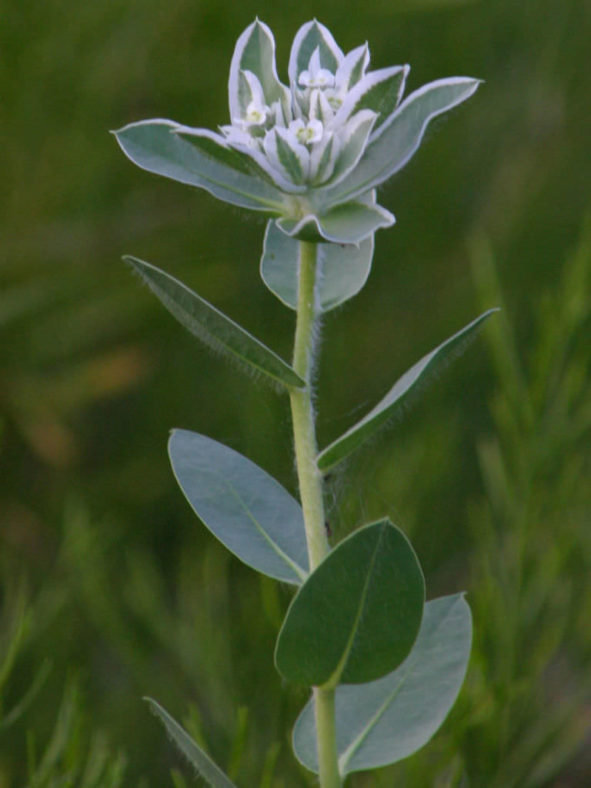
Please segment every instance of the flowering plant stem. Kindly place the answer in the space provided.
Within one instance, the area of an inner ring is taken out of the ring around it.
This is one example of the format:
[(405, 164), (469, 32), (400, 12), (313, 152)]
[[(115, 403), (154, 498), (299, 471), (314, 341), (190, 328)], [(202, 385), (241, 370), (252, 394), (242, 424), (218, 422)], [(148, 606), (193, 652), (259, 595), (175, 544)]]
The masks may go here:
[[(416, 554), (403, 532), (386, 517), (357, 527), (336, 545), (330, 546), (323, 505), (323, 474), (331, 472), (404, 411), (412, 395), (462, 349), (494, 309), (484, 313), (415, 363), (368, 413), (319, 453), (316, 440), (313, 388), (317, 317), (353, 297), (364, 285), (370, 272), (376, 230), (393, 225), (395, 216), (376, 203), (376, 190), (413, 157), (431, 120), (474, 95), (480, 80), (460, 76), (435, 80), (403, 98), (408, 65), (371, 70), (367, 43), (344, 54), (328, 29), (315, 20), (303, 24), (294, 39), (288, 66), (289, 86), (277, 77), (273, 33), (258, 19), (239, 36), (230, 67), (229, 92), (230, 124), (215, 132), (159, 118), (130, 124), (115, 133), (124, 153), (141, 168), (208, 191), (223, 201), (269, 215), (260, 270), (265, 285), (297, 315), (292, 366), (220, 310), (168, 273), (138, 258), (125, 258), (170, 312), (192, 334), (290, 396), (300, 503), (266, 472), (230, 448), (206, 436), (183, 429), (173, 430), (168, 444), (172, 469), (191, 507), (211, 532), (244, 563), (267, 576), (297, 587), (276, 640), (275, 665), (282, 678), (313, 690), (293, 729), (292, 745), (300, 764), (319, 776), (321, 788), (340, 788), (349, 773), (386, 766), (408, 757), (430, 740), (447, 715), (462, 685), (470, 652), (472, 626), (469, 608), (462, 593), (425, 602), (425, 580)], [(152, 706), (179, 747), (212, 788), (236, 788), (233, 782), (154, 700)]]
[[(325, 525), (322, 478), (316, 464), (317, 450), (314, 411), (312, 400), (312, 379), (315, 340), (316, 304), (317, 244), (301, 241), (299, 245), (298, 298), (293, 363), (294, 370), (307, 384), (305, 389), (291, 389), (290, 396), (296, 462), (310, 567), (312, 572), (330, 551)], [(322, 788), (339, 788), (342, 784), (338, 768), (335, 715), (335, 690), (316, 687), (314, 691), (320, 784)]]

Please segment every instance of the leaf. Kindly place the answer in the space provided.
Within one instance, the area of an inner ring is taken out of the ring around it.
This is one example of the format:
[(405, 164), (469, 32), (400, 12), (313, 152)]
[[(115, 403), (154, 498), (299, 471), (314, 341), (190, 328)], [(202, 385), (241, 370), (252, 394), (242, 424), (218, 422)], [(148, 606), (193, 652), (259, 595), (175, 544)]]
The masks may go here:
[[(143, 169), (183, 183), (203, 188), (219, 199), (244, 208), (281, 214), (283, 201), (282, 192), (261, 178), (249, 173), (247, 158), (225, 145), (222, 137), (206, 130), (190, 129), (167, 119), (152, 119), (130, 124), (114, 133), (121, 148), (129, 159)], [(182, 137), (181, 133), (191, 133), (191, 143)]]
[(337, 83), (346, 94), (364, 77), (370, 58), (367, 42), (348, 53), (343, 59), (338, 68), (335, 78)]
[(402, 532), (386, 519), (358, 530), (339, 544), (311, 574), (293, 599), (278, 637), (275, 654), (276, 666), (283, 677), (296, 683), (332, 687), (342, 681), (352, 683), (366, 682), (384, 675), (399, 665), (407, 656), (418, 633), (424, 605), (424, 582), (422, 572), (412, 547)]
[[(340, 144), (333, 133), (327, 133), (324, 138), (316, 144), (310, 155), (310, 172), (313, 173), (313, 183), (320, 183), (329, 178), (334, 171), (337, 160), (340, 154)], [(322, 108), (326, 108), (330, 109), (328, 102), (324, 103), (318, 98), (314, 104), (319, 107), (318, 119), (324, 123), (322, 112)], [(315, 96), (322, 96), (318, 92)]]
[(154, 714), (162, 721), (171, 739), (194, 767), (198, 773), (207, 783), (212, 788), (237, 788), (234, 784), (208, 755), (201, 749), (181, 726), (154, 700), (150, 698), (145, 698)]
[(266, 104), (270, 106), (273, 102), (278, 101), (285, 103), (289, 101), (289, 92), (280, 82), (277, 75), (275, 57), (275, 43), (272, 31), (267, 25), (257, 20), (248, 26), (238, 39), (231, 62), (229, 84), (230, 119), (237, 119), (244, 116), (246, 107), (240, 99), (239, 83), (241, 72), (249, 71), (257, 77), (261, 84), (266, 100)]
[(352, 199), (384, 182), (405, 165), (418, 149), (428, 125), (432, 119), (468, 99), (478, 88), (480, 81), (472, 78), (455, 77), (435, 81), (424, 86), (407, 97), (394, 112), (378, 129), (368, 144), (361, 159), (353, 171), (340, 182), (321, 191), (322, 204), (332, 204)]
[(345, 178), (357, 165), (363, 153), (378, 116), (375, 112), (365, 109), (358, 112), (346, 122), (344, 144), (336, 159), (335, 167), (330, 179), (330, 183), (337, 183)]
[(396, 108), (403, 92), (406, 78), (410, 69), (408, 65), (385, 68), (366, 74), (347, 95), (335, 118), (335, 126), (343, 123), (354, 114), (365, 109), (371, 110), (378, 115), (374, 131), (386, 122)]
[(366, 202), (358, 201), (353, 201), (335, 206), (320, 216), (310, 214), (299, 220), (288, 217), (282, 217), (276, 220), (277, 226), (290, 237), (316, 243), (325, 241), (341, 244), (358, 244), (370, 236), (378, 229), (390, 226), (395, 222), (394, 216), (380, 205), (371, 205)]
[[(374, 246), (374, 235), (362, 241), (359, 245), (319, 244), (317, 248), (318, 262), (318, 297), (320, 309), (325, 312), (334, 308), (356, 295), (366, 282), (371, 268)], [(261, 276), (266, 285), (284, 304), (292, 309), (297, 310), (299, 242), (285, 235), (271, 219), (267, 225), (261, 262)]]
[[(415, 645), (403, 664), (390, 674), (374, 682), (360, 685), (343, 685), (336, 688), (337, 747), (341, 776), (356, 771), (376, 768), (397, 762), (411, 755), (426, 744), (440, 727), (456, 700), (465, 676), (470, 654), (472, 631), (470, 610), (462, 594), (438, 598), (426, 603), (422, 623)], [(318, 773), (313, 697), (296, 720), (293, 735), (293, 749), (298, 760), (311, 771)]]
[(268, 159), (276, 168), (285, 173), (288, 179), (297, 185), (302, 185), (309, 169), (310, 154), (304, 145), (297, 143), (285, 129), (277, 127), (265, 136), (264, 147)]
[(301, 73), (308, 69), (310, 59), (315, 50), (318, 49), (320, 66), (334, 74), (344, 58), (343, 54), (329, 30), (323, 25), (314, 20), (304, 24), (297, 32), (292, 45), (288, 69), (288, 74), (293, 91), (298, 85), (298, 78)]
[(186, 498), (195, 512), (214, 536), (242, 561), (263, 574), (291, 584), (300, 584), (308, 574), (308, 563), (304, 523), (300, 506), (278, 482), (249, 460), (233, 450), (205, 436), (185, 430), (173, 430), (169, 442), (169, 454), (174, 474)]
[(305, 383), (286, 362), (240, 326), (195, 293), (178, 280), (151, 264), (131, 256), (127, 256), (123, 259), (130, 264), (173, 316), (195, 336), (209, 346), (226, 354), (250, 368), (264, 374), (274, 382), (286, 387), (304, 388)]
[(367, 415), (319, 454), (317, 461), (318, 467), (322, 472), (326, 472), (337, 465), (371, 437), (390, 420), (398, 415), (408, 403), (410, 396), (416, 393), (418, 387), (425, 383), (455, 356), (460, 354), (487, 318), (498, 310), (491, 309), (484, 313), (425, 356), (405, 373), (395, 384), (386, 395)]

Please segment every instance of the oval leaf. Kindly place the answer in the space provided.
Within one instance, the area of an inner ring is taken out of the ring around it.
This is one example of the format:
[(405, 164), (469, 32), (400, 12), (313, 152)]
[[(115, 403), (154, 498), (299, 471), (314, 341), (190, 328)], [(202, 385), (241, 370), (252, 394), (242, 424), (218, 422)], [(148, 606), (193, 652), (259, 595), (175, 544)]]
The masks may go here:
[(282, 193), (259, 177), (247, 173), (246, 166), (238, 153), (223, 144), (223, 138), (204, 130), (191, 130), (199, 133), (191, 143), (178, 133), (187, 128), (167, 119), (153, 119), (130, 124), (113, 133), (123, 151), (130, 160), (143, 169), (183, 183), (203, 188), (219, 199), (241, 207), (275, 213), (282, 211)]
[(320, 470), (326, 473), (352, 453), (389, 421), (400, 413), (408, 403), (410, 397), (435, 374), (441, 371), (448, 362), (462, 352), (486, 319), (498, 309), (491, 309), (484, 313), (425, 356), (401, 377), (386, 395), (367, 415), (319, 454), (317, 462)]
[[(357, 245), (319, 244), (317, 248), (318, 260), (318, 298), (321, 311), (326, 312), (338, 306), (358, 293), (367, 280), (371, 268), (374, 246), (374, 235)], [(270, 221), (267, 226), (260, 272), (262, 278), (266, 285), (284, 304), (292, 309), (297, 310), (299, 242), (287, 236), (276, 226), (274, 221)]]
[[(377, 681), (362, 685), (339, 686), (336, 691), (337, 747), (341, 774), (376, 768), (394, 763), (411, 755), (426, 744), (440, 727), (456, 700), (465, 676), (471, 647), (472, 627), (470, 609), (461, 593), (430, 601), (425, 606), (423, 619), (417, 640), (409, 656), (397, 670)], [(293, 735), (294, 752), (301, 763), (313, 772), (318, 772), (313, 697), (302, 712), (295, 725)]]
[(194, 767), (199, 774), (211, 788), (236, 788), (236, 786), (208, 755), (200, 748), (188, 734), (157, 702), (150, 698), (145, 698), (154, 714), (162, 721), (171, 739)]
[(249, 460), (233, 450), (205, 436), (185, 430), (173, 430), (169, 442), (169, 455), (175, 476), (190, 505), (206, 526), (227, 548), (246, 564), (268, 576), (292, 584), (299, 584), (307, 577), (308, 565), (305, 531), (301, 507), (278, 482)]
[(173, 316), (195, 336), (209, 346), (226, 354), (250, 368), (265, 375), (272, 381), (287, 387), (303, 388), (306, 384), (287, 363), (244, 329), (195, 293), (178, 280), (153, 265), (134, 257), (127, 256), (123, 259), (130, 264)]
[(339, 544), (308, 578), (291, 603), (278, 638), (275, 655), (276, 667), (286, 679), (306, 685), (334, 686), (340, 682), (356, 683), (370, 681), (383, 675), (399, 665), (409, 653), (419, 630), (424, 602), (424, 582), (422, 572), (412, 547), (402, 532), (387, 520), (382, 520), (357, 531)]

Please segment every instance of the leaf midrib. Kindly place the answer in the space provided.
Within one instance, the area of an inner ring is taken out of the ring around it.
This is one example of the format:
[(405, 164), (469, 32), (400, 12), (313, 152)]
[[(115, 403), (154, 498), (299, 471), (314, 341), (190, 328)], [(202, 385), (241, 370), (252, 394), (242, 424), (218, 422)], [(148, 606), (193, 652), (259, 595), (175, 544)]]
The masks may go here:
[[(207, 320), (196, 314), (171, 296), (162, 285), (150, 276), (144, 275), (149, 286), (158, 290), (158, 296), (167, 307), (181, 312), (187, 321), (196, 323), (202, 331), (206, 332), (213, 341), (223, 346), (226, 350), (239, 359), (257, 369), (285, 387), (296, 386), (296, 381), (300, 380), (300, 388), (306, 386), (291, 366), (284, 361), (280, 356), (226, 315), (182, 283), (172, 277), (170, 279), (180, 290), (193, 299), (204, 309), (210, 311), (212, 319), (236, 332), (239, 338), (275, 363), (280, 369), (295, 379), (293, 383), (289, 383), (268, 367), (262, 365), (260, 361), (249, 357), (230, 342), (214, 333)], [(145, 263), (137, 258), (131, 256), (127, 257), (135, 265), (140, 264), (141, 272), (145, 270)], [(153, 268), (157, 273), (162, 274), (159, 269)]]
[(293, 560), (270, 536), (247, 505), (238, 491), (226, 478), (218, 477), (222, 479), (223, 484), (242, 508), (257, 530), (280, 558), (291, 568), (303, 583), (309, 574)]
[[(486, 319), (496, 310), (489, 309), (476, 318), (422, 358), (401, 376), (381, 400), (363, 417), (319, 453), (318, 458), (319, 467), (325, 472), (341, 462), (365, 441), (368, 430), (370, 435), (395, 416), (397, 408), (401, 407), (407, 396), (411, 396), (412, 391), (421, 380), (430, 374), (431, 367), (442, 357), (445, 362), (446, 357), (457, 351), (457, 346), (470, 343), (475, 337), (475, 332), (479, 330)], [(331, 455), (341, 447), (346, 447), (346, 453), (331, 460)], [(396, 394), (396, 388), (406, 377), (410, 378)], [(328, 465), (321, 462), (328, 457)]]
[[(405, 672), (399, 683), (394, 690), (386, 699), (369, 722), (358, 736), (347, 748), (339, 758), (339, 771), (343, 777), (346, 773), (346, 767), (348, 763), (360, 748), (365, 740), (403, 688), (418, 658), (416, 655), (409, 663)], [(433, 631), (432, 636), (437, 634), (440, 629), (448, 618), (456, 603), (447, 611), (447, 613), (437, 624)]]
[(384, 530), (383, 526), (374, 547), (364, 584), (357, 612), (342, 656), (335, 670), (326, 682), (323, 683), (322, 688), (331, 688), (337, 685), (350, 655), (355, 638), (358, 631), (358, 625), (360, 620), (367, 596), (372, 572), (383, 536)]

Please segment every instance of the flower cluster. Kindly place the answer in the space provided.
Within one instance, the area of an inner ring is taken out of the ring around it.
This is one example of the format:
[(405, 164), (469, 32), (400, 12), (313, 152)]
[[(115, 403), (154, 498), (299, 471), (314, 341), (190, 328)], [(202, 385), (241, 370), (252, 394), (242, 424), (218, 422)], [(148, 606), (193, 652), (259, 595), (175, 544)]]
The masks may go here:
[(479, 80), (459, 76), (429, 83), (402, 100), (409, 66), (400, 65), (369, 71), (370, 56), (367, 43), (344, 54), (328, 29), (315, 20), (304, 24), (294, 38), (288, 66), (289, 88), (277, 76), (274, 39), (271, 30), (257, 19), (238, 38), (230, 68), (229, 89), (230, 124), (214, 132), (162, 119), (130, 124), (116, 133), (124, 152), (143, 168), (204, 188), (219, 198), (241, 206), (275, 215), (281, 232), (297, 239), (355, 244), (395, 221), (393, 215), (375, 203), (375, 188), (404, 166), (419, 146), (429, 120), (473, 95)]
[(376, 105), (387, 103), (394, 110), (402, 94), (408, 66), (397, 66), (368, 73), (369, 52), (367, 43), (344, 55), (328, 30), (317, 22), (310, 22), (303, 26), (294, 39), (289, 66), (290, 89), (282, 86), (276, 78), (274, 58), (267, 64), (274, 80), (267, 79), (267, 93), (261, 81), (263, 76), (243, 67), (244, 54), (254, 35), (265, 36), (273, 49), (271, 30), (257, 20), (239, 39), (232, 62), (229, 82), (231, 125), (221, 127), (226, 142), (233, 148), (249, 156), (285, 191), (297, 193), (310, 186), (339, 182), (353, 169), (361, 157), (380, 115)]

